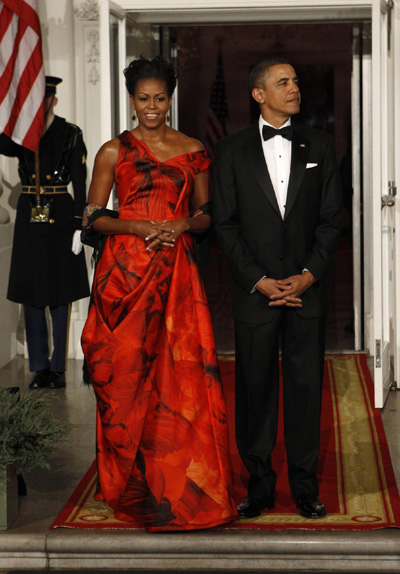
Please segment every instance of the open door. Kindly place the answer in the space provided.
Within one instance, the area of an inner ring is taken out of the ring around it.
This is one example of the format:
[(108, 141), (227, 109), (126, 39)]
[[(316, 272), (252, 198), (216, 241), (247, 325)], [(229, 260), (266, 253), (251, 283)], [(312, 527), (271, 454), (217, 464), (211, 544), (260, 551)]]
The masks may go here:
[(374, 271), (373, 284), (373, 318), (375, 406), (379, 408), (383, 406), (392, 383), (397, 362), (397, 351), (395, 327), (396, 321), (396, 276), (395, 253), (396, 190), (394, 179), (394, 75), (393, 34), (391, 34), (393, 1), (373, 0), (372, 13), (372, 176), (373, 195), (372, 230), (373, 267)]
[[(169, 26), (164, 25), (162, 26), (155, 24), (139, 22), (135, 19), (135, 15), (128, 14), (126, 24), (126, 66), (134, 59), (139, 57), (143, 54), (146, 58), (151, 59), (159, 55), (163, 56), (169, 60), (177, 67), (177, 52), (176, 45), (170, 35), (170, 31)], [(169, 123), (174, 129), (178, 129), (178, 85), (173, 96), (170, 113)], [(126, 94), (126, 90), (123, 86), (123, 90), (130, 112), (129, 100)], [(129, 122), (125, 125), (123, 129), (130, 129), (134, 125)]]
[[(123, 71), (131, 60), (138, 57), (142, 54), (149, 58), (162, 54), (173, 62), (176, 57), (176, 49), (169, 37), (169, 30), (167, 26), (154, 25), (150, 23), (137, 22), (133, 14), (129, 14), (118, 0), (100, 0), (100, 51), (101, 73), (101, 125), (102, 129), (101, 140), (106, 141), (119, 134), (125, 129), (131, 129), (130, 111), (129, 100), (124, 83)], [(171, 111), (171, 125), (177, 129), (177, 96), (175, 93)]]
[(105, 142), (118, 134), (126, 121), (126, 108), (122, 94), (123, 79), (122, 72), (125, 66), (126, 58), (126, 16), (124, 8), (114, 1), (110, 0), (100, 0), (99, 4), (100, 36), (100, 82), (101, 86), (100, 95), (101, 127), (101, 141)]

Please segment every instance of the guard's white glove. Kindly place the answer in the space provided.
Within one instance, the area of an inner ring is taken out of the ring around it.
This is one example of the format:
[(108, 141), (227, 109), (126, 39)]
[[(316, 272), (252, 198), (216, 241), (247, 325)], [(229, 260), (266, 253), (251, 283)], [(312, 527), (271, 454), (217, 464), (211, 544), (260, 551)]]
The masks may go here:
[(75, 255), (79, 255), (79, 254), (82, 250), (83, 245), (81, 241), (81, 231), (77, 229), (74, 233), (72, 243), (72, 251)]

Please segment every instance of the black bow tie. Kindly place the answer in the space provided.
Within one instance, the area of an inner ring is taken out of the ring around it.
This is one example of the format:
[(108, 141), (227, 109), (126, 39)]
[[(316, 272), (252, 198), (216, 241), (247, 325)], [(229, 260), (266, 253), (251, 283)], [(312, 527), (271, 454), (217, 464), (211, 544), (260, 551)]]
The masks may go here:
[(277, 135), (279, 135), (289, 140), (292, 140), (293, 134), (293, 129), (292, 125), (290, 125), (280, 129), (276, 129), (270, 126), (264, 125), (262, 129), (263, 139), (266, 141), (273, 137)]

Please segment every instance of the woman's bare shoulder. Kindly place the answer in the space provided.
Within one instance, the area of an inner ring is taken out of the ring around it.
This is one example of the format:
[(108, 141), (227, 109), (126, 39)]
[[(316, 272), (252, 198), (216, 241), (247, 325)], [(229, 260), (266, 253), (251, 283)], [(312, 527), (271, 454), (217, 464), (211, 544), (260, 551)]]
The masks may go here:
[(120, 145), (120, 141), (117, 137), (113, 139), (108, 141), (103, 144), (98, 151), (96, 156), (96, 160), (107, 163), (111, 163), (115, 164), (117, 162), (119, 153)]
[(106, 142), (100, 147), (99, 152), (107, 154), (114, 154), (119, 152), (120, 146), (120, 142), (119, 138), (114, 138)]
[(175, 134), (176, 141), (183, 150), (183, 153), (192, 153), (198, 151), (204, 150), (204, 146), (199, 140), (190, 137), (180, 132), (174, 130)]

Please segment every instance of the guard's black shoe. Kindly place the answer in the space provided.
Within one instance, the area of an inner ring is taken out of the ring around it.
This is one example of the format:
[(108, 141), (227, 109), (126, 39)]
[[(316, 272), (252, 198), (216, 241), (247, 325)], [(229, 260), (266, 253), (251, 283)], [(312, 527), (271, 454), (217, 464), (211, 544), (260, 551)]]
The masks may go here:
[(262, 510), (266, 509), (270, 510), (275, 507), (275, 500), (274, 496), (270, 496), (262, 499), (258, 498), (254, 498), (248, 497), (242, 502), (237, 506), (238, 515), (242, 518), (252, 518), (256, 517), (260, 515)]
[(58, 372), (50, 371), (50, 382), (48, 386), (49, 388), (54, 389), (63, 388), (66, 386), (65, 373), (63, 372)]
[(300, 515), (306, 518), (316, 519), (324, 517), (326, 514), (326, 510), (324, 505), (319, 499), (316, 495), (310, 494), (300, 496), (297, 500), (297, 505), (300, 511)]
[(50, 373), (49, 369), (43, 369), (38, 371), (34, 374), (34, 375), (29, 385), (29, 388), (32, 389), (45, 388), (49, 387), (50, 383)]

